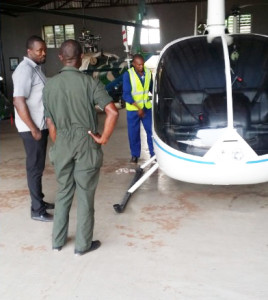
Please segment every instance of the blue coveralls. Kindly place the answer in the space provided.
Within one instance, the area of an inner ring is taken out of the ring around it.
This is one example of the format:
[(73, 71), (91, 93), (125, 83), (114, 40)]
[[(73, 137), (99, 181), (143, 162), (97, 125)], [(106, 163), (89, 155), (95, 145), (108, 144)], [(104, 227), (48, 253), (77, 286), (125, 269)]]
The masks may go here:
[[(146, 132), (147, 138), (147, 142), (150, 154), (150, 156), (154, 156), (154, 151), (152, 137), (152, 109), (147, 109), (145, 106), (143, 109), (145, 115), (144, 118), (140, 118), (137, 111), (127, 111), (127, 116), (128, 136), (130, 149), (132, 157), (136, 157), (139, 158), (141, 153), (141, 147), (140, 126), (141, 121)], [(132, 89), (128, 71), (126, 71), (123, 76), (123, 100), (129, 103), (133, 105), (134, 101), (131, 94)], [(144, 76), (141, 76), (137, 73), (138, 76), (144, 87)], [(152, 79), (150, 85), (150, 91), (152, 91)]]

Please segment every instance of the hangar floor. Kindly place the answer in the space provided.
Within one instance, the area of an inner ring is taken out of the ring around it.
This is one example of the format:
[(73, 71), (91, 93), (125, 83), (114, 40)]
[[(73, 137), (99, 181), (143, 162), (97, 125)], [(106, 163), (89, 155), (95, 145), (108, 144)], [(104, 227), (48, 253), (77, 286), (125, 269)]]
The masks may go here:
[[(25, 157), (22, 143), (14, 127), (8, 121), (1, 121), (1, 174), (0, 208), (1, 212), (0, 259), (1, 270), (0, 289), (1, 299), (67, 299), (98, 300), (115, 299), (120, 300), (205, 299), (268, 300), (268, 184), (241, 186), (211, 186), (195, 185), (172, 180), (159, 171), (155, 172), (132, 197), (124, 213), (116, 215), (112, 206), (122, 200), (135, 172), (133, 165), (129, 164), (129, 155), (125, 116), (125, 111), (121, 110), (117, 128), (108, 145), (104, 146), (105, 159), (96, 196), (96, 221), (94, 238), (102, 241), (102, 247), (98, 250), (80, 257), (74, 256), (74, 237), (76, 217), (76, 198), (73, 204), (70, 216), (69, 241), (61, 252), (56, 253), (51, 250), (51, 236), (52, 224), (34, 221), (30, 217), (29, 198), (25, 176)], [(53, 168), (47, 160), (43, 183), (46, 201), (53, 202), (56, 186)], [(149, 157), (143, 135), (142, 160)], [(100, 122), (104, 121), (101, 113)]]

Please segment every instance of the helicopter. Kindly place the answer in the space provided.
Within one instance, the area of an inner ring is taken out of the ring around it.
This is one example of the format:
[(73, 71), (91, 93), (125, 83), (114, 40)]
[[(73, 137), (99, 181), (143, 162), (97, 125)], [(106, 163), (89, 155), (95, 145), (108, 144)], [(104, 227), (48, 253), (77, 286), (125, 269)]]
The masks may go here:
[(225, 185), (232, 184), (254, 184), (268, 181), (268, 78), (267, 74), (268, 64), (268, 37), (256, 34), (234, 34), (230, 35), (225, 33), (224, 6), (224, 0), (213, 1), (209, 0), (208, 5), (207, 35), (179, 39), (167, 45), (161, 52), (157, 68), (153, 99), (153, 113), (154, 117), (153, 132), (155, 150), (159, 168), (172, 178), (192, 183)]
[[(220, 185), (235, 185), (256, 184), (268, 181), (268, 36), (257, 34), (227, 34), (225, 26), (225, 0), (208, 0), (206, 30), (204, 35), (192, 36), (178, 39), (166, 45), (161, 52), (157, 64), (153, 92), (153, 137), (155, 156), (138, 168), (135, 176), (122, 202), (113, 206), (117, 213), (123, 212), (131, 196), (145, 180), (159, 168), (167, 176), (177, 180), (197, 184)], [(149, 170), (144, 174), (144, 170), (149, 166)]]
[(101, 50), (99, 50), (98, 43), (101, 38), (100, 36), (96, 36), (88, 30), (83, 29), (81, 38), (79, 36), (79, 41), (83, 49), (83, 53), (82, 64), (79, 70), (91, 76), (95, 79), (98, 79), (104, 84), (107, 91), (112, 98), (113, 98), (114, 102), (119, 102), (123, 108), (123, 103), (121, 98), (122, 92), (122, 81), (121, 76), (127, 69), (128, 64), (126, 60), (113, 53), (108, 52)]

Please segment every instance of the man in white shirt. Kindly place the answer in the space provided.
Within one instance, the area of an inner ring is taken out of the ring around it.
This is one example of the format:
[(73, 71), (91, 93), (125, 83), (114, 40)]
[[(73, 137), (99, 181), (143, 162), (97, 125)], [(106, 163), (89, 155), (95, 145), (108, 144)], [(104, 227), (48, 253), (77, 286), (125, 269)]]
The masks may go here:
[(44, 109), (42, 99), (42, 91), (46, 81), (46, 78), (41, 69), (41, 64), (45, 63), (46, 57), (46, 45), (42, 38), (37, 36), (33, 36), (28, 39), (26, 44), (27, 52), (27, 56), (17, 67), (12, 76), (14, 88), (13, 97), (13, 102), (15, 110), (15, 123), (24, 144), (26, 155), (26, 161), (27, 179), (31, 200), (31, 219), (48, 222), (53, 220), (53, 216), (45, 210), (54, 208), (54, 204), (43, 201), (44, 195), (42, 191), (42, 177), (45, 166), (48, 132), (45, 121), (44, 114)]

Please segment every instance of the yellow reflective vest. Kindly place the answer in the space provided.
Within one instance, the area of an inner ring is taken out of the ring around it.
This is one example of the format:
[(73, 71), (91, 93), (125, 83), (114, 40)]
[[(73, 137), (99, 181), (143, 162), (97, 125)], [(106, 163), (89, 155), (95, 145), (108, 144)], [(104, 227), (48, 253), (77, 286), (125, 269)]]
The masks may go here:
[[(131, 90), (131, 94), (133, 99), (139, 107), (141, 109), (145, 108), (144, 107), (144, 106), (148, 109), (152, 108), (152, 105), (148, 95), (150, 86), (151, 74), (150, 70), (144, 67), (145, 76), (144, 87), (142, 84), (140, 79), (135, 71), (134, 67), (133, 67), (128, 70), (131, 85), (132, 89)], [(126, 102), (126, 110), (131, 111), (137, 111), (138, 109), (137, 107), (133, 105)]]

